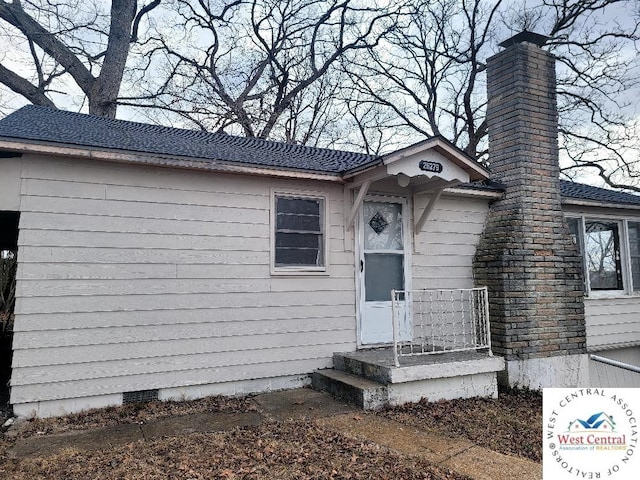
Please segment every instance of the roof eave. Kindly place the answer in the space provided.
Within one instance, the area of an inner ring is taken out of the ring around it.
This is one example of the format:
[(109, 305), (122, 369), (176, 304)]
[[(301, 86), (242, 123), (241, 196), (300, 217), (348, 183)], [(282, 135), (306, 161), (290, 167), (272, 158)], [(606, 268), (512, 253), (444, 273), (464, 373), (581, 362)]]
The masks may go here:
[(380, 166), (384, 164), (381, 156), (372, 161), (367, 163), (345, 171), (341, 174), (343, 179), (348, 180), (352, 178), (357, 175), (361, 174)]
[(611, 209), (615, 209), (640, 210), (640, 204), (613, 203), (609, 202), (605, 202), (593, 200), (572, 198), (568, 197), (562, 197), (562, 204), (575, 206), (594, 207)]
[(289, 169), (282, 167), (254, 166), (216, 160), (208, 160), (197, 158), (166, 155), (156, 155), (142, 152), (128, 151), (118, 151), (80, 146), (61, 146), (57, 144), (32, 142), (0, 137), (0, 150), (5, 150), (31, 154), (49, 155), (90, 159), (118, 163), (123, 163), (195, 170), (201, 170), (219, 172), (269, 176), (273, 177), (328, 181), (340, 183), (346, 183), (339, 173), (324, 173), (295, 169)]

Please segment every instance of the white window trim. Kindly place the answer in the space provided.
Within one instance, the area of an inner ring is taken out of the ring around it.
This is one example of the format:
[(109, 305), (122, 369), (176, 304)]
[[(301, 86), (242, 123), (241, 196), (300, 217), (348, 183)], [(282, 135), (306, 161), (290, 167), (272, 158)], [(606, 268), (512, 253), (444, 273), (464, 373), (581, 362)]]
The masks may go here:
[[(578, 247), (581, 253), (583, 270), (585, 277), (585, 297), (593, 299), (618, 298), (623, 298), (636, 297), (640, 296), (640, 291), (634, 291), (632, 283), (630, 249), (628, 233), (628, 222), (633, 222), (640, 223), (640, 218), (624, 217), (601, 214), (588, 215), (588, 214), (569, 214), (564, 215), (566, 219), (577, 219), (580, 231), (580, 235)], [(617, 222), (619, 226), (621, 262), (623, 289), (609, 290), (591, 290), (590, 280), (585, 252), (585, 221), (597, 221), (599, 220), (613, 222)]]
[[(324, 276), (329, 275), (329, 267), (330, 263), (329, 248), (329, 196), (327, 192), (272, 188), (270, 196), (270, 272), (272, 276)], [(276, 238), (276, 196), (285, 196), (297, 198), (322, 199), (323, 203), (323, 216), (322, 220), (323, 244), (323, 252), (324, 266), (275, 266)]]

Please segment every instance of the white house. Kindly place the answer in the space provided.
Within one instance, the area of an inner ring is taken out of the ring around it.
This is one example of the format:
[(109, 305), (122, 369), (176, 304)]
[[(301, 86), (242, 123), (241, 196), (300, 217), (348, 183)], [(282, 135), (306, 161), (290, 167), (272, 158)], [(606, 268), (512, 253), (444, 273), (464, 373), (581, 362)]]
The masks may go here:
[[(631, 374), (588, 361), (587, 351), (607, 350), (611, 358), (640, 365), (640, 213), (640, 197), (575, 184), (557, 183), (563, 211), (556, 212), (564, 248), (587, 259), (594, 243), (610, 239), (615, 249), (601, 252), (602, 268), (596, 272), (585, 259), (585, 287), (572, 288), (574, 305), (567, 319), (514, 328), (496, 299), (509, 298), (508, 285), (490, 276), (480, 281), (487, 269), (477, 249), (489, 236), (492, 215), (510, 196), (510, 179), (485, 169), (443, 138), (435, 137), (382, 157), (155, 126), (28, 106), (0, 121), (0, 218), (2, 230), (18, 231), (18, 268), (10, 400), (17, 415), (53, 415), (149, 397), (192, 398), (215, 394), (236, 394), (302, 386), (317, 369), (353, 367), (356, 353), (375, 355), (371, 348), (394, 343), (391, 289), (441, 294), (414, 300), (413, 293), (401, 294), (396, 303), (396, 337), (407, 349), (411, 339), (440, 338), (439, 350), (447, 350), (446, 339), (466, 337), (475, 353), (403, 357), (400, 369), (377, 370), (369, 378), (383, 385), (369, 405), (414, 399), (496, 394), (496, 373), (503, 370), (501, 382), (535, 387), (597, 384), (640, 385)], [(478, 330), (460, 332), (468, 325), (481, 328), (486, 306), (470, 289), (488, 285), (495, 356), (487, 349), (489, 337)], [(531, 51), (540, 56), (547, 53), (527, 40), (508, 46), (497, 57)], [(453, 321), (452, 330), (425, 333), (426, 319), (439, 327)], [(564, 213), (577, 244), (561, 221)], [(371, 370), (358, 365), (350, 374)], [(468, 324), (467, 313), (481, 316)]]

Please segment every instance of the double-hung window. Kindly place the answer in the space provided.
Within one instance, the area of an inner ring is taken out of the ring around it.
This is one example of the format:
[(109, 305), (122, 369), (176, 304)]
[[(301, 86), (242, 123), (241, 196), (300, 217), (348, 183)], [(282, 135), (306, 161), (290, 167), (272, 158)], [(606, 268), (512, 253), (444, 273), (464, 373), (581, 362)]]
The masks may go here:
[(631, 294), (635, 292), (640, 292), (640, 223), (621, 219), (580, 217), (578, 218), (567, 218), (569, 229), (582, 255), (585, 281), (585, 291), (588, 295), (592, 294), (596, 295), (600, 292), (607, 292), (621, 294)]
[(326, 270), (326, 199), (321, 196), (292, 193), (284, 193), (274, 192), (273, 198), (272, 233), (273, 260), (272, 267), (273, 272), (321, 272)]

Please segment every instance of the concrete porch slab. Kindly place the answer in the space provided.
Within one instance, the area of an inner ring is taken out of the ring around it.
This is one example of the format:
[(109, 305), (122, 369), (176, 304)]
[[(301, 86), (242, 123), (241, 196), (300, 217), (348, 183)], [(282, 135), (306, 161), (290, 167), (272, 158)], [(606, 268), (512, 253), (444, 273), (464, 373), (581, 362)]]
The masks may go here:
[(503, 370), (505, 365), (503, 357), (491, 356), (488, 352), (450, 352), (427, 355), (401, 357), (399, 367), (395, 366), (392, 348), (379, 348), (334, 354), (334, 368), (367, 378), (385, 384), (391, 384), (412, 382), (416, 381), (497, 372)]
[(504, 358), (495, 357), (486, 352), (451, 352), (429, 355), (402, 357), (400, 366), (396, 368), (392, 348), (380, 348), (343, 353), (334, 353), (334, 370), (317, 370), (312, 377), (312, 384), (315, 389), (327, 391), (342, 399), (356, 404), (365, 409), (377, 409), (386, 406), (396, 406), (425, 399), (432, 401), (477, 397), (497, 397), (497, 372), (504, 370)]

